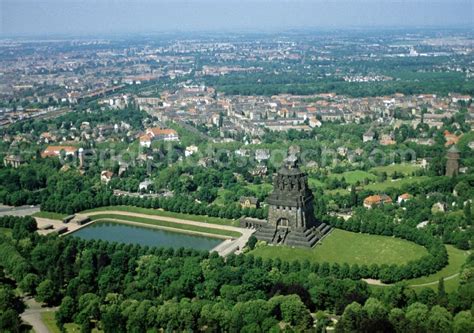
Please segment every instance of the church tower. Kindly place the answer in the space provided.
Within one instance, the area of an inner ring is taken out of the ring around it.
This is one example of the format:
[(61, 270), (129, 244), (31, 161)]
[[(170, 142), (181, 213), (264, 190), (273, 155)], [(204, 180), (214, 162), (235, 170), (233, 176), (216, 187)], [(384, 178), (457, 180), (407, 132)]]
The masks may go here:
[(460, 153), (458, 149), (453, 144), (447, 152), (446, 174), (446, 176), (447, 176), (451, 177), (459, 174), (459, 165)]

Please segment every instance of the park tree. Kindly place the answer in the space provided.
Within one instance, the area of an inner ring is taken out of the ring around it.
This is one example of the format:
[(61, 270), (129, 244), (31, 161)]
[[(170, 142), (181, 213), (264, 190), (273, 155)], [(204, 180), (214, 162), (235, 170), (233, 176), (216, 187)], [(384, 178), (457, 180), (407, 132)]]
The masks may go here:
[(8, 309), (4, 310), (0, 310), (0, 332), (9, 332), (14, 333), (21, 332), (21, 320), (17, 312), (13, 309)]
[(57, 292), (56, 287), (53, 282), (49, 279), (45, 279), (40, 283), (36, 289), (36, 295), (37, 300), (44, 303), (48, 305), (51, 305), (55, 303), (57, 299)]
[(102, 328), (105, 333), (126, 333), (126, 326), (125, 320), (121, 312), (119, 305), (115, 304), (105, 305), (101, 308), (101, 320)]
[(448, 302), (448, 299), (447, 294), (445, 290), (445, 286), (444, 279), (442, 276), (439, 280), (438, 285), (438, 294), (437, 296), (438, 300), (438, 304), (445, 306)]
[(431, 310), (428, 318), (427, 325), (427, 331), (435, 333), (443, 333), (452, 331), (452, 315), (443, 307), (436, 305)]
[(408, 331), (413, 332), (423, 332), (427, 330), (428, 311), (428, 307), (425, 305), (417, 302), (412, 304), (407, 308), (406, 313), (407, 324)]
[(73, 320), (73, 318), (76, 312), (76, 308), (75, 303), (73, 298), (69, 296), (65, 296), (62, 300), (59, 308), (55, 315), (55, 318), (58, 323), (62, 325), (66, 323), (74, 321)]
[(408, 331), (408, 321), (406, 320), (405, 313), (402, 309), (398, 308), (392, 308), (388, 316), (389, 321), (394, 331), (398, 333), (404, 333)]
[(29, 273), (20, 281), (19, 286), (22, 291), (31, 295), (34, 295), (35, 292), (39, 282), (39, 278), (36, 274), (32, 273)]
[(357, 302), (353, 302), (346, 307), (341, 317), (336, 326), (336, 332), (355, 332), (360, 331), (361, 327), (362, 321), (364, 317), (362, 306)]
[(247, 241), (247, 246), (252, 250), (254, 249), (257, 242), (257, 238), (253, 235), (252, 234), (249, 238), (248, 243)]
[(74, 319), (75, 322), (85, 328), (88, 329), (92, 320), (98, 320), (100, 317), (100, 300), (98, 296), (92, 293), (87, 293), (81, 296), (80, 296), (77, 308), (79, 312), (77, 314)]
[(369, 298), (366, 302), (363, 307), (363, 316), (362, 323), (363, 327), (370, 328), (371, 331), (378, 332), (384, 332), (389, 331), (391, 327), (390, 323), (388, 319), (388, 312), (384, 305), (378, 300), (374, 298)]
[(453, 320), (453, 332), (456, 333), (473, 332), (474, 330), (474, 320), (470, 311), (462, 311), (458, 313), (457, 313)]
[(295, 295), (289, 295), (284, 297), (280, 304), (280, 307), (282, 318), (285, 322), (290, 323), (293, 327), (297, 327), (299, 329), (304, 329), (310, 327), (312, 323), (312, 319), (310, 315), (309, 311), (301, 300), (299, 296)]
[(430, 307), (435, 305), (437, 302), (438, 297), (437, 296), (436, 292), (432, 289), (427, 287), (423, 287), (425, 288), (422, 288), (418, 295), (418, 301)]
[(472, 210), (470, 201), (468, 201), (464, 206), (464, 208), (463, 209), (466, 222), (467, 225), (470, 226), (472, 225)]
[(19, 315), (19, 313), (23, 311), (22, 307), (22, 303), (19, 302), (10, 286), (0, 284), (0, 332), (20, 332), (21, 322)]

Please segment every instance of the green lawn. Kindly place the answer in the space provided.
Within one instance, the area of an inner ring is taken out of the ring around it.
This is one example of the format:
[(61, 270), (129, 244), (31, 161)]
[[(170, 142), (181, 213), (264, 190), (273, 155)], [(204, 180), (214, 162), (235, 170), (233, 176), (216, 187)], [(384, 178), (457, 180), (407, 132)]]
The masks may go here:
[(374, 263), (379, 264), (403, 264), (411, 260), (417, 259), (428, 253), (425, 248), (414, 243), (404, 240), (392, 237), (355, 233), (346, 231), (339, 229), (334, 229), (332, 233), (323, 239), (322, 243), (311, 249), (268, 246), (258, 248), (250, 252), (256, 256), (264, 258), (279, 258), (283, 260), (290, 261), (297, 259), (301, 261), (307, 259), (311, 261), (324, 262), (333, 262), (355, 264), (365, 264), (369, 265)]
[[(460, 272), (461, 267), (469, 256), (469, 251), (460, 250), (456, 248), (451, 245), (446, 245), (447, 250), (449, 258), (449, 264), (445, 267), (439, 271), (431, 275), (409, 280), (405, 281), (410, 285), (415, 285), (414, 288), (419, 289), (423, 288), (423, 286), (415, 286), (420, 284), (435, 283), (427, 286), (436, 290), (439, 278), (443, 277), (447, 278), (456, 274)], [(459, 282), (459, 276), (456, 276), (453, 278), (445, 281), (445, 287), (448, 292), (455, 290), (458, 286)]]
[(193, 221), (215, 224), (228, 225), (236, 226), (239, 222), (229, 219), (199, 215), (188, 214), (171, 212), (158, 209), (143, 208), (139, 207), (129, 206), (106, 206), (84, 211), (81, 213), (85, 213), (99, 211), (109, 211), (111, 210), (138, 213), (151, 215), (169, 217), (183, 219)]
[(419, 165), (409, 164), (394, 164), (392, 165), (375, 167), (369, 170), (370, 172), (375, 173), (380, 173), (385, 172), (389, 175), (393, 174), (395, 172), (402, 173), (405, 175), (410, 175), (415, 171), (419, 170), (420, 166)]
[(410, 177), (398, 179), (393, 181), (389, 179), (383, 182), (374, 183), (364, 186), (364, 189), (379, 192), (385, 191), (389, 188), (394, 188), (398, 189), (402, 187), (403, 185), (417, 182), (418, 183), (426, 180), (430, 178), (427, 176), (418, 176), (416, 177)]
[(332, 174), (328, 177), (331, 178), (336, 178), (340, 179), (344, 177), (347, 183), (351, 185), (356, 183), (358, 180), (361, 184), (364, 179), (368, 178), (369, 180), (373, 180), (377, 178), (374, 174), (361, 170), (356, 170), (354, 171), (348, 171), (341, 174)]
[(53, 212), (42, 211), (35, 213), (31, 216), (37, 217), (50, 219), (57, 220), (62, 220), (67, 216), (69, 215), (65, 214), (57, 213)]
[(170, 222), (139, 217), (122, 215), (114, 214), (100, 214), (98, 215), (91, 216), (91, 220), (104, 219), (115, 219), (133, 222), (136, 222), (153, 225), (166, 227), (183, 230), (200, 232), (218, 235), (225, 236), (233, 237), (237, 238), (242, 235), (238, 232), (218, 229), (184, 224)]

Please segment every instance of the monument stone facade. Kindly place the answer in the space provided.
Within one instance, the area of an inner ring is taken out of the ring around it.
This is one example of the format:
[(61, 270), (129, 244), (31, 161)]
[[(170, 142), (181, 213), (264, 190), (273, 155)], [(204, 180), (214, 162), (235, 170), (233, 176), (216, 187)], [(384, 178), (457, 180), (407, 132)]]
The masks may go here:
[(298, 159), (294, 156), (290, 156), (285, 161), (283, 165), (274, 177), (274, 186), (273, 191), (266, 200), (269, 210), (267, 221), (251, 219), (241, 219), (241, 226), (246, 227), (252, 227), (257, 229), (255, 235), (257, 239), (266, 241), (268, 243), (279, 245), (309, 247), (313, 246), (332, 228), (324, 223), (319, 223), (314, 216), (313, 204), (314, 196), (308, 185), (307, 175), (301, 171), (298, 165)]

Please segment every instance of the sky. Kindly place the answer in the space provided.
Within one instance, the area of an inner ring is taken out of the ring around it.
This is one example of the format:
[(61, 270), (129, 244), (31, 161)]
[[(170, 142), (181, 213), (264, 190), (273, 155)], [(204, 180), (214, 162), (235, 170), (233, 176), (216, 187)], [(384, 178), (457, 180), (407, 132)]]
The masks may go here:
[(257, 32), (320, 28), (341, 29), (357, 27), (366, 28), (393, 27), (467, 27), (474, 28), (474, 0), (288, 0), (103, 0), (0, 0), (0, 35), (8, 36), (21, 35), (69, 35), (123, 33), (147, 33), (177, 31), (248, 31)]

